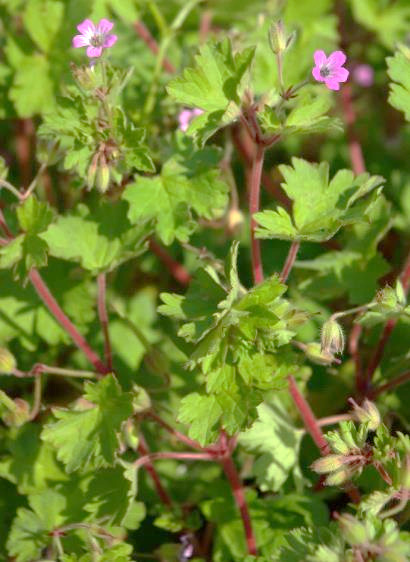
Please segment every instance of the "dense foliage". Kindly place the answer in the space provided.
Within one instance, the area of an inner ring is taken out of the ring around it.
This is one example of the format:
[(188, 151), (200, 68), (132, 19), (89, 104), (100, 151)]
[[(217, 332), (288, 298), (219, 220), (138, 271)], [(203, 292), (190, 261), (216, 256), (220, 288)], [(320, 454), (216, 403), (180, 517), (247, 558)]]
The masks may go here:
[(410, 414), (410, 307), (406, 302), (410, 281), (410, 5), (403, 0), (0, 0), (0, 134), (0, 560), (78, 562), (177, 561), (256, 562), (404, 562), (410, 558)]

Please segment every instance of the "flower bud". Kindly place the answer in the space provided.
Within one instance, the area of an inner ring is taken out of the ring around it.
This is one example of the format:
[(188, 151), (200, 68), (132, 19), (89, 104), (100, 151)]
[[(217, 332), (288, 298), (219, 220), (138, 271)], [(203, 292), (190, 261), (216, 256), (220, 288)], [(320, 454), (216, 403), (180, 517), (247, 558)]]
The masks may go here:
[(398, 300), (396, 292), (393, 288), (388, 285), (378, 291), (376, 295), (376, 301), (379, 305), (378, 308), (385, 312), (393, 311), (398, 308)]
[(90, 190), (94, 187), (96, 175), (98, 164), (99, 155), (98, 153), (93, 156), (93, 157), (87, 173), (87, 185), (89, 190)]
[(229, 211), (227, 218), (227, 225), (229, 232), (237, 232), (242, 225), (244, 221), (244, 217), (242, 212), (238, 209), (234, 208)]
[(16, 366), (16, 361), (14, 357), (7, 348), (0, 348), (0, 374), (6, 374), (4, 375), (12, 374)]
[(110, 169), (107, 163), (105, 156), (101, 154), (99, 165), (97, 169), (96, 178), (96, 186), (98, 190), (102, 193), (106, 192), (109, 186), (110, 182)]
[(349, 514), (345, 513), (338, 517), (338, 523), (342, 534), (345, 540), (352, 546), (360, 545), (364, 543), (369, 539), (368, 535), (366, 525), (358, 520), (353, 516)]
[(123, 437), (126, 445), (131, 449), (136, 450), (138, 446), (139, 442), (138, 426), (132, 418), (129, 418), (123, 426), (122, 429)]
[(396, 284), (396, 286), (395, 290), (398, 303), (401, 307), (402, 307), (406, 306), (407, 302), (406, 294), (404, 290), (403, 286), (400, 280), (398, 280)]
[(337, 360), (335, 358), (332, 354), (322, 350), (320, 343), (313, 342), (306, 345), (304, 349), (306, 356), (314, 363), (321, 365), (330, 365)]
[(272, 24), (269, 30), (269, 40), (272, 51), (276, 54), (285, 51), (286, 47), (287, 40), (284, 25), (281, 19)]
[(353, 413), (356, 419), (361, 423), (368, 423), (368, 430), (374, 431), (378, 428), (381, 422), (380, 414), (375, 404), (367, 399), (364, 400), (360, 407), (353, 399), (348, 400), (353, 406)]
[(311, 464), (311, 469), (319, 474), (324, 474), (330, 472), (336, 471), (343, 466), (345, 460), (343, 455), (331, 454), (318, 459)]
[(334, 318), (330, 317), (324, 324), (322, 328), (321, 339), (321, 351), (328, 354), (340, 354), (344, 351), (345, 341), (344, 336), (342, 328), (338, 322)]
[(142, 412), (147, 410), (151, 408), (151, 401), (149, 395), (144, 388), (137, 385), (133, 385), (132, 390), (133, 399), (132, 400), (132, 405), (134, 414)]
[(30, 419), (30, 407), (27, 401), (17, 398), (13, 400), (12, 399), (13, 405), (2, 417), (5, 424), (11, 427), (19, 427), (25, 423)]
[(352, 471), (346, 466), (344, 466), (331, 473), (326, 477), (325, 484), (328, 486), (340, 486), (350, 479), (352, 475)]

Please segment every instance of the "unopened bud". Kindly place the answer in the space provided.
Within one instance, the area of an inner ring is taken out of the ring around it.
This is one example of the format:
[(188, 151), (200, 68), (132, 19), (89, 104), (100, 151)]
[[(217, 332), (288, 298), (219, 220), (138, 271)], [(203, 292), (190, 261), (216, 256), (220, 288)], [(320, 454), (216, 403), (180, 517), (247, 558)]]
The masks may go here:
[(16, 367), (16, 361), (14, 357), (8, 349), (4, 348), (0, 348), (0, 374), (6, 374), (4, 375), (12, 374)]
[(376, 301), (378, 304), (378, 308), (385, 312), (393, 311), (398, 308), (398, 300), (396, 292), (393, 288), (389, 286), (385, 286), (385, 287), (379, 290), (376, 295)]
[(323, 474), (327, 473), (332, 472), (339, 469), (343, 465), (345, 460), (343, 455), (331, 454), (324, 457), (318, 459), (311, 464), (311, 469), (319, 474)]
[(356, 403), (354, 399), (351, 398), (349, 401), (353, 406), (353, 413), (356, 419), (361, 423), (367, 423), (368, 427), (371, 431), (375, 431), (379, 426), (381, 422), (380, 414), (375, 404), (367, 399), (364, 400), (361, 406)]
[(98, 164), (99, 155), (98, 153), (93, 156), (93, 157), (87, 173), (87, 185), (89, 190), (90, 190), (94, 187), (96, 176)]
[(367, 530), (366, 525), (358, 520), (353, 516), (349, 514), (343, 514), (338, 517), (338, 523), (342, 534), (345, 540), (352, 546), (360, 545), (368, 541), (368, 534)]
[(269, 39), (272, 50), (275, 54), (282, 52), (286, 49), (286, 41), (287, 43), (285, 29), (282, 20), (278, 20), (272, 24), (269, 30)]
[(340, 486), (350, 479), (352, 475), (352, 471), (346, 466), (344, 466), (331, 473), (326, 477), (325, 484), (328, 486)]
[(12, 401), (14, 403), (13, 407), (3, 414), (3, 420), (5, 424), (11, 427), (19, 427), (25, 423), (30, 419), (30, 407), (27, 401), (17, 398)]
[(132, 388), (132, 396), (133, 394), (132, 405), (134, 414), (143, 412), (151, 408), (151, 402), (149, 394), (147, 393), (145, 389), (135, 384)]
[(407, 302), (406, 295), (404, 288), (400, 280), (398, 280), (396, 284), (396, 286), (395, 290), (398, 303), (401, 307), (402, 307), (406, 306)]
[(338, 322), (334, 318), (330, 317), (324, 324), (322, 328), (321, 339), (321, 351), (328, 354), (339, 354), (343, 352), (345, 344), (344, 334), (342, 328)]
[(242, 212), (238, 209), (234, 208), (229, 211), (227, 218), (227, 225), (229, 232), (236, 232), (242, 225), (244, 221), (244, 217)]
[(96, 186), (98, 190), (102, 193), (106, 192), (109, 186), (110, 182), (110, 169), (107, 163), (105, 156), (101, 154), (100, 158), (99, 165), (97, 169), (96, 178)]
[(78, 85), (84, 90), (92, 90), (98, 86), (100, 81), (92, 66), (84, 66), (78, 67), (73, 62), (70, 66), (74, 78)]
[(320, 343), (313, 342), (306, 345), (304, 349), (307, 357), (314, 363), (321, 365), (330, 365), (334, 362), (337, 361), (334, 356), (330, 353), (326, 351), (322, 351)]
[(125, 443), (130, 449), (136, 450), (138, 446), (139, 442), (139, 430), (138, 426), (132, 418), (129, 418), (123, 426), (122, 431)]

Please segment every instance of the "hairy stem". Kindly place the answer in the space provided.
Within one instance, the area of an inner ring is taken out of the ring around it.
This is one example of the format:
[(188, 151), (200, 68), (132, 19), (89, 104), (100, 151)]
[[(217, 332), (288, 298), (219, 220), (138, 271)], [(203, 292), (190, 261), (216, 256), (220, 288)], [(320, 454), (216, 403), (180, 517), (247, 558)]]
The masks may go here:
[(343, 421), (348, 421), (352, 419), (352, 415), (347, 413), (348, 414), (340, 414), (326, 417), (318, 419), (316, 424), (320, 427), (337, 424)]
[(178, 440), (182, 442), (188, 446), (198, 450), (203, 450), (200, 444), (193, 440), (176, 430), (156, 414), (151, 411), (146, 415), (156, 422), (172, 435)]
[(104, 352), (105, 360), (107, 367), (111, 372), (113, 368), (112, 361), (112, 352), (110, 340), (109, 331), (108, 317), (106, 305), (106, 273), (100, 273), (97, 278), (98, 290), (98, 310), (99, 318), (103, 332), (104, 338)]
[(300, 241), (294, 241), (291, 245), (284, 266), (280, 275), (280, 282), (285, 283), (295, 262), (300, 246)]
[(160, 245), (151, 237), (149, 241), (149, 246), (151, 250), (159, 259), (164, 265), (174, 278), (177, 281), (183, 286), (188, 286), (191, 280), (191, 276), (185, 268), (184, 266), (179, 263)]
[(30, 415), (30, 420), (34, 420), (36, 418), (40, 411), (41, 406), (42, 388), (42, 383), (41, 376), (37, 376), (34, 380), (34, 392), (33, 403)]
[(38, 271), (33, 268), (29, 274), (29, 278), (39, 297), (52, 315), (62, 327), (70, 336), (75, 344), (86, 356), (100, 374), (106, 374), (110, 372), (93, 349), (89, 345), (83, 336), (79, 333), (77, 329), (63, 311), (49, 290)]
[(232, 490), (233, 495), (241, 516), (245, 533), (246, 541), (249, 555), (257, 556), (257, 551), (256, 542), (252, 527), (250, 515), (246, 501), (243, 488), (237, 470), (230, 454), (221, 458), (221, 463)]
[[(159, 51), (159, 47), (157, 42), (149, 30), (142, 21), (138, 21), (134, 23), (134, 28), (137, 33), (154, 55), (158, 56)], [(162, 60), (162, 66), (165, 71), (171, 74), (175, 73), (176, 69), (165, 55)]]
[(368, 394), (369, 394), (369, 398), (373, 399), (377, 397), (381, 394), (385, 392), (393, 389), (397, 387), (410, 381), (410, 371), (409, 371), (389, 381), (370, 390)]
[(251, 218), (250, 226), (251, 244), (251, 252), (253, 276), (255, 284), (261, 283), (264, 278), (261, 253), (260, 242), (255, 236), (256, 222), (252, 216), (259, 211), (261, 178), (263, 167), (265, 147), (261, 145), (257, 145), (256, 150), (252, 164), (252, 169), (250, 177), (249, 198), (249, 210)]
[[(168, 493), (162, 485), (159, 476), (154, 467), (150, 459), (144, 464), (145, 469), (150, 476), (153, 482), (159, 497), (165, 506), (172, 507), (172, 502), (171, 498)], [(139, 438), (138, 451), (142, 456), (142, 457), (146, 457), (150, 455), (149, 449), (144, 437), (140, 432)]]
[(160, 452), (150, 453), (139, 458), (134, 462), (134, 467), (137, 468), (144, 466), (151, 463), (151, 461), (165, 459), (187, 460), (194, 461), (200, 460), (205, 461), (210, 461), (214, 458), (208, 453), (177, 452), (169, 451), (171, 452)]
[(325, 439), (317, 421), (309, 405), (299, 390), (294, 378), (291, 374), (288, 378), (289, 391), (296, 407), (298, 410), (304, 423), (306, 429), (319, 449), (321, 455), (328, 455), (331, 451), (329, 445)]

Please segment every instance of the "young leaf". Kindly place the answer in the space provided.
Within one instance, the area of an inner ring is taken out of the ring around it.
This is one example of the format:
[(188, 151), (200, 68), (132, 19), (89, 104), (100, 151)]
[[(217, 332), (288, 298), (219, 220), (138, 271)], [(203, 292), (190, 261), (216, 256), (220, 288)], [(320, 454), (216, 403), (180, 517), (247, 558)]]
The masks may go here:
[(53, 412), (58, 421), (45, 426), (42, 433), (42, 439), (57, 449), (57, 456), (66, 466), (67, 473), (91, 466), (97, 468), (109, 466), (114, 463), (119, 445), (118, 435), (122, 424), (132, 413), (132, 394), (124, 393), (113, 376), (109, 375), (97, 383), (86, 383), (84, 398), (92, 403), (83, 409), (54, 408)]
[(410, 122), (410, 49), (404, 46), (395, 53), (394, 57), (387, 57), (388, 73), (393, 82), (390, 85), (389, 103), (397, 109), (404, 112), (406, 120)]
[[(320, 242), (331, 239), (342, 226), (362, 221), (368, 219), (375, 199), (381, 190), (380, 186), (383, 180), (380, 176), (370, 176), (366, 172), (355, 178), (350, 170), (340, 170), (329, 182), (329, 168), (327, 163), (313, 164), (298, 158), (292, 158), (292, 166), (283, 165), (279, 167), (285, 181), (281, 186), (293, 201), (293, 218), (285, 210), (275, 211), (269, 210), (257, 213), (253, 216), (260, 226), (257, 230), (259, 238), (278, 238), (288, 240), (311, 241)], [(369, 197), (365, 197), (373, 191), (377, 191)]]

